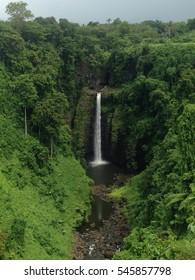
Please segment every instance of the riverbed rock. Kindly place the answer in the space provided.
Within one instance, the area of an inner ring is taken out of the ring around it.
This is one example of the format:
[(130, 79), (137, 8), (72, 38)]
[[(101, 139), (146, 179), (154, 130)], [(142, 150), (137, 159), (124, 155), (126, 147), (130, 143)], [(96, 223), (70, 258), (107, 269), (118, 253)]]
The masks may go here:
[[(124, 199), (117, 202), (112, 200), (108, 196), (112, 188), (104, 185), (95, 185), (92, 189), (93, 195), (98, 197), (108, 202), (112, 202), (112, 206), (113, 210), (110, 216), (107, 220), (102, 220), (102, 226), (98, 229), (96, 228), (94, 223), (90, 224), (88, 229), (84, 233), (80, 233), (75, 234), (75, 244), (73, 250), (74, 259), (80, 260), (85, 259), (94, 259), (98, 260), (105, 259), (112, 259), (113, 255), (117, 252), (121, 250), (123, 246), (123, 238), (129, 234), (129, 229), (127, 225), (127, 222), (124, 216), (121, 212), (126, 202)], [(127, 175), (121, 174), (115, 177), (115, 186), (125, 182), (127, 179)]]
[(110, 202), (112, 201), (108, 198), (109, 188), (105, 185), (95, 185), (92, 189), (92, 194), (100, 198), (105, 201)]
[(74, 247), (74, 259), (80, 260), (85, 259), (112, 259), (113, 255), (118, 251), (120, 251), (123, 246), (123, 238), (128, 235), (129, 231), (125, 218), (121, 212), (120, 208), (118, 203), (114, 203), (113, 212), (108, 220), (104, 221), (101, 226), (98, 230), (93, 228), (89, 231), (83, 234), (79, 234), (75, 235), (75, 241), (76, 245)]
[(85, 258), (84, 257), (88, 252), (88, 247), (82, 236), (77, 232), (75, 232), (74, 235), (74, 243), (72, 248), (73, 258), (73, 259), (77, 260), (81, 260)]
[(120, 173), (117, 174), (116, 173), (113, 179), (113, 185), (119, 187), (123, 185), (129, 180), (130, 176), (126, 174)]

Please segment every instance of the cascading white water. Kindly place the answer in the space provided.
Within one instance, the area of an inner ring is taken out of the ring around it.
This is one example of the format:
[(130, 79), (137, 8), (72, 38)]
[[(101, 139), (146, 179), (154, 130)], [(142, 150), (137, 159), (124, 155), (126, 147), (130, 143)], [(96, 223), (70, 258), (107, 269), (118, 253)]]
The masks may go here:
[(102, 138), (101, 133), (101, 92), (98, 92), (96, 98), (96, 110), (95, 121), (94, 138), (94, 161), (90, 162), (91, 165), (94, 166), (100, 165), (109, 164), (109, 162), (102, 159), (102, 155), (101, 138)]
[(99, 92), (97, 93), (96, 102), (96, 115), (95, 122), (94, 139), (94, 162), (99, 163), (99, 165), (102, 161), (101, 141), (101, 92)]

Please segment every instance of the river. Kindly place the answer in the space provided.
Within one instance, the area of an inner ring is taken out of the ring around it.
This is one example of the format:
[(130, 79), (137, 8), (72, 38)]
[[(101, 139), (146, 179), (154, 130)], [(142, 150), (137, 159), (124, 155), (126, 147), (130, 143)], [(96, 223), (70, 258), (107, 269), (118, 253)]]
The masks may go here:
[[(122, 236), (120, 232), (118, 227), (123, 227), (122, 221), (123, 219), (116, 209), (112, 202), (105, 198), (104, 199), (104, 195), (113, 183), (118, 174), (124, 174), (124, 170), (118, 166), (112, 163), (105, 164), (95, 166), (90, 165), (87, 171), (87, 175), (94, 180), (94, 187), (92, 188), (97, 188), (98, 192), (100, 190), (99, 194), (95, 192), (92, 198), (92, 210), (88, 222), (82, 225), (79, 230), (80, 237), (85, 243), (85, 248), (84, 259), (102, 259), (111, 258), (114, 252), (120, 249), (120, 245), (122, 241)], [(104, 252), (105, 247), (107, 247), (107, 251)], [(120, 219), (120, 222), (117, 220)]]

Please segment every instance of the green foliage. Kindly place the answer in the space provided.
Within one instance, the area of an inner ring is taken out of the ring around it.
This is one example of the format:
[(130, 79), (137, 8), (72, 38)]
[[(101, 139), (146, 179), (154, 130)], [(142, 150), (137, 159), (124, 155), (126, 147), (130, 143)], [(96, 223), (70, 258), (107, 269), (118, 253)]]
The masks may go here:
[(66, 157), (68, 156), (72, 156), (73, 155), (72, 146), (73, 146), (72, 143), (71, 131), (69, 127), (64, 125), (59, 128), (59, 136), (56, 143), (59, 150), (62, 155)]
[(13, 102), (10, 95), (8, 93), (8, 86), (9, 78), (6, 72), (6, 69), (2, 63), (0, 63), (0, 103), (5, 105), (0, 107), (0, 114), (5, 115), (9, 115), (13, 104)]
[(0, 56), (1, 62), (3, 62), (8, 69), (9, 70), (10, 70), (14, 68), (15, 70), (19, 67), (18, 65), (19, 59), (22, 59), (22, 55), (24, 48), (24, 43), (22, 37), (7, 24), (3, 22), (0, 22)]
[[(9, 155), (9, 159), (2, 158), (0, 165), (0, 190), (1, 194), (0, 201), (0, 230), (1, 234), (0, 245), (0, 250), (1, 258), (6, 259), (71, 259), (72, 231), (89, 215), (90, 195), (89, 180), (86, 176), (84, 171), (76, 160), (72, 157), (64, 157), (58, 154), (55, 161), (49, 162), (46, 149), (42, 146), (30, 136), (25, 140), (19, 132), (20, 138), (16, 139), (13, 147), (3, 147), (3, 150), (16, 148), (13, 156)], [(12, 129), (12, 139), (17, 130)]]
[(18, 2), (10, 2), (6, 7), (6, 13), (10, 16), (9, 19), (15, 28), (19, 31), (20, 31), (23, 25), (23, 22), (26, 20), (34, 17), (31, 11), (27, 9), (28, 4), (22, 1)]
[(3, 260), (5, 255), (6, 247), (5, 245), (7, 236), (6, 235), (5, 233), (1, 233), (0, 236), (0, 260)]
[[(177, 126), (170, 130), (161, 144), (154, 149), (154, 155), (152, 160), (146, 170), (132, 178), (127, 184), (122, 195), (128, 202), (126, 207), (125, 214), (133, 231), (125, 241), (125, 251), (115, 257), (117, 258), (134, 259), (157, 259), (161, 258), (166, 259), (177, 259), (194, 258), (194, 251), (191, 244), (194, 242), (194, 219), (195, 215), (194, 208), (194, 190), (194, 173), (194, 166), (195, 162), (194, 153), (194, 143), (195, 143), (193, 127), (194, 108), (194, 104), (187, 104), (184, 109), (182, 115), (177, 118)], [(169, 236), (165, 235), (161, 236), (162, 232), (168, 232)], [(174, 240), (170, 240), (170, 236), (174, 236)], [(145, 226), (144, 232), (140, 229)], [(152, 236), (151, 233), (151, 225), (152, 227)]]
[[(21, 37), (7, 25), (0, 24), (4, 32), (0, 32), (4, 39), (1, 44), (0, 85), (0, 99), (2, 104), (0, 114), (0, 152), (1, 156), (0, 169), (0, 259), (69, 259), (73, 256), (71, 249), (73, 236), (73, 232), (89, 214), (90, 208), (90, 187), (91, 181), (87, 178), (79, 163), (73, 158), (71, 132), (67, 124), (65, 125), (68, 108), (68, 103), (65, 94), (57, 91), (56, 80), (59, 76), (60, 58), (55, 58), (56, 52), (52, 46), (45, 46), (25, 45)], [(48, 155), (48, 139), (52, 137), (55, 141), (55, 156), (51, 162)], [(25, 138), (22, 132), (23, 128), (22, 117), (24, 108), (27, 112), (27, 120), (29, 128), (28, 137)], [(12, 41), (15, 46), (15, 54), (12, 50)]]
[(194, 156), (195, 146), (195, 104), (189, 104), (185, 106), (183, 113), (179, 118), (178, 131), (178, 140), (181, 151), (183, 157), (182, 161), (183, 165), (183, 172), (189, 171), (193, 171), (195, 168), (195, 160)]
[(25, 138), (22, 132), (18, 118), (18, 107), (22, 107), (26, 106), (31, 111), (35, 105), (38, 105), (36, 91), (33, 82), (27, 74), (14, 77), (12, 79), (11, 87), (8, 86), (9, 76), (5, 67), (1, 64), (0, 79), (1, 86), (0, 93), (0, 99), (3, 100), (0, 115), (0, 152), (1, 156), (0, 169), (0, 259), (70, 259), (72, 254), (71, 249), (72, 244), (73, 230), (88, 216), (90, 209), (90, 182), (80, 164), (73, 158), (72, 151), (70, 131), (68, 127), (64, 125), (65, 119), (65, 113), (67, 110), (67, 100), (64, 94), (60, 93), (55, 93), (47, 99), (45, 112), (40, 111), (42, 123), (44, 128), (43, 121), (57, 131), (56, 150), (55, 159), (51, 162), (49, 158), (47, 145), (42, 144), (34, 137), (30, 135)]
[(21, 162), (23, 167), (27, 167), (28, 169), (33, 171), (34, 173), (39, 175), (43, 174), (44, 176), (44, 172), (49, 168), (48, 159), (48, 149), (43, 146), (35, 139), (31, 137), (27, 137), (25, 140), (25, 148), (22, 154), (19, 155), (19, 158)]
[(117, 255), (117, 258), (137, 259), (175, 259), (194, 258), (194, 243), (195, 221), (194, 204), (195, 190), (194, 186), (195, 176), (194, 158), (195, 112), (195, 52), (194, 19), (179, 23), (155, 21), (148, 21), (138, 24), (133, 24), (118, 19), (102, 24), (94, 22), (81, 26), (61, 18), (58, 23), (54, 17), (43, 18), (39, 17), (31, 21), (33, 17), (25, 2), (12, 2), (6, 6), (6, 11), (10, 17), (8, 22), (0, 21), (0, 101), (2, 105), (0, 111), (0, 213), (0, 259), (65, 259), (71, 257), (72, 231), (88, 216), (90, 200), (90, 182), (79, 164), (74, 158), (74, 154), (83, 162), (91, 148), (92, 130), (92, 116), (94, 112), (94, 93), (100, 84), (118, 87), (105, 89), (102, 100), (102, 114), (107, 126), (106, 131), (110, 157), (129, 167), (132, 173), (138, 173), (121, 189), (117, 189), (113, 195), (116, 199), (122, 197), (127, 199), (127, 205), (124, 211), (132, 232), (125, 240), (125, 250)]
[(12, 155), (15, 149), (18, 149), (19, 145), (20, 140), (21, 142), (21, 138), (20, 131), (19, 133), (16, 129), (15, 123), (13, 126), (13, 122), (8, 119), (4, 116), (0, 115), (0, 128), (1, 126), (0, 133), (0, 149), (2, 158), (4, 158), (9, 159)]
[(114, 259), (137, 259), (141, 260), (148, 259), (158, 260), (159, 259), (163, 259), (164, 257), (163, 253), (165, 253), (168, 248), (168, 242), (163, 242), (163, 236), (161, 237), (154, 233), (152, 228), (147, 227), (149, 228), (135, 228), (133, 229), (131, 234), (124, 240), (126, 249), (122, 252), (115, 255)]
[[(194, 114), (194, 94), (195, 90), (194, 75), (194, 58), (195, 50), (193, 41), (187, 33), (185, 24), (178, 26), (170, 24), (164, 25), (162, 31), (170, 40), (167, 44), (143, 43), (137, 46), (129, 45), (113, 49), (109, 61), (110, 83), (122, 87), (121, 91), (115, 99), (114, 96), (103, 99), (104, 111), (112, 115), (110, 123), (112, 130), (112, 141), (122, 143), (125, 150), (123, 161), (127, 163), (132, 171), (143, 171), (131, 179), (124, 187), (113, 192), (113, 197), (128, 199), (124, 212), (132, 231), (125, 241), (124, 250), (114, 258), (127, 259), (194, 259), (193, 245), (194, 241), (194, 172), (195, 159), (194, 154), (195, 147)], [(189, 36), (189, 43), (179, 43), (179, 39), (184, 40)], [(171, 39), (177, 32), (177, 38)], [(107, 104), (109, 100), (113, 105)], [(153, 22), (148, 23), (155, 26)]]
[(94, 110), (94, 92), (89, 92), (91, 91), (84, 88), (81, 94), (78, 105), (77, 106), (74, 122), (73, 141), (74, 149), (76, 152), (76, 156), (81, 159), (83, 159), (86, 154), (85, 155), (88, 145), (90, 144), (89, 140), (91, 121), (91, 117), (92, 113)]
[(173, 260), (171, 259), (181, 260), (185, 260), (189, 259), (193, 260), (195, 256), (195, 252), (194, 245), (195, 240), (189, 240), (183, 239), (177, 240), (175, 236), (170, 231), (164, 232), (156, 232), (156, 229), (152, 227), (148, 227), (146, 228), (133, 228), (131, 235), (124, 239), (125, 245), (124, 244), (125, 250), (115, 255), (113, 259), (126, 260), (136, 260), (134, 259), (143, 260), (161, 260), (166, 259)]
[(51, 95), (53, 96), (49, 96), (36, 103), (36, 106), (34, 110), (33, 121), (34, 125), (39, 127), (42, 131), (43, 128), (50, 136), (55, 137), (57, 133), (58, 135), (58, 130), (60, 125), (64, 124), (65, 116), (68, 105), (67, 100), (64, 94), (62, 93), (55, 93)]
[(191, 19), (188, 19), (187, 26), (189, 29), (190, 30), (191, 30), (195, 29), (195, 18)]
[(26, 108), (31, 109), (35, 106), (34, 105), (38, 98), (36, 90), (30, 75), (23, 74), (23, 75), (18, 76), (15, 81), (14, 80), (11, 86), (13, 91), (13, 92), (16, 96), (16, 99), (18, 104), (22, 109)]
[(8, 250), (12, 242), (15, 242), (17, 245), (22, 246), (24, 245), (24, 238), (26, 225), (26, 221), (24, 219), (20, 218), (15, 218), (13, 221), (13, 222), (10, 229), (10, 234), (8, 235), (7, 246)]

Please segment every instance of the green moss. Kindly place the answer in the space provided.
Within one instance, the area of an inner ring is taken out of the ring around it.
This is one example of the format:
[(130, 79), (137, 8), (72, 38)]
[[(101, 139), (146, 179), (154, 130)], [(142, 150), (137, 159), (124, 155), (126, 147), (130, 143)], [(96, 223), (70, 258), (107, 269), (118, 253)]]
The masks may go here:
[(121, 198), (126, 198), (127, 191), (127, 187), (125, 186), (117, 188), (116, 189), (115, 187), (109, 195), (110, 198), (117, 201), (123, 199)]

